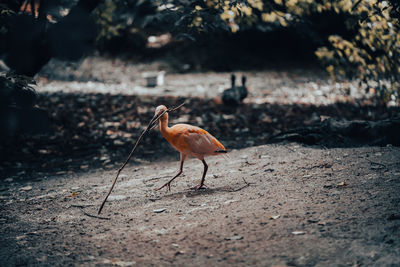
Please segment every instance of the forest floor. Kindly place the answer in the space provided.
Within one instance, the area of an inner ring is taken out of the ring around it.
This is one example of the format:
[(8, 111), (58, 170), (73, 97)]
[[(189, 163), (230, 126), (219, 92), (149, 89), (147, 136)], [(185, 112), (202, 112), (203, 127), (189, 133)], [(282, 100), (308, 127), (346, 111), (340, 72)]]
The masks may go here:
[[(271, 137), (296, 127), (318, 123), (325, 117), (344, 119), (380, 120), (394, 117), (400, 109), (373, 104), (362, 96), (354, 83), (335, 84), (319, 71), (297, 69), (235, 73), (247, 75), (250, 92), (243, 105), (236, 108), (223, 106), (219, 100), (220, 93), (230, 85), (229, 73), (167, 73), (165, 86), (146, 89), (142, 75), (144, 71), (160, 70), (160, 65), (143, 65), (99, 58), (88, 58), (76, 65), (52, 62), (38, 75), (39, 106), (50, 112), (51, 132), (48, 136), (21, 137), (0, 145), (2, 154), (0, 169), (0, 233), (1, 239), (0, 266), (25, 265), (114, 265), (119, 266), (142, 265), (201, 266), (205, 265), (304, 266), (396, 266), (400, 264), (400, 196), (400, 148), (393, 146), (364, 146), (358, 143), (335, 143), (323, 142), (311, 147), (293, 143), (267, 144)], [(191, 123), (209, 130), (230, 150), (229, 159), (214, 157), (208, 159), (207, 189), (196, 191), (188, 189), (200, 181), (202, 164), (193, 158), (185, 163), (184, 174), (173, 182), (170, 192), (154, 190), (174, 175), (178, 167), (178, 155), (155, 130), (147, 136), (124, 171), (99, 218), (93, 217), (111, 184), (116, 171), (128, 154), (134, 141), (152, 116), (157, 105), (175, 106), (185, 100), (188, 104), (170, 115), (171, 123)]]
[[(97, 57), (90, 57), (78, 63), (62, 62), (52, 60), (37, 77), (38, 83), (36, 89), (39, 94), (37, 104), (49, 114), (50, 130), (47, 136), (20, 136), (0, 143), (0, 177), (40, 177), (47, 174), (69, 174), (95, 168), (115, 169), (128, 155), (133, 143), (153, 115), (156, 107), (162, 104), (171, 107), (186, 101), (186, 105), (172, 114), (170, 120), (171, 124), (188, 123), (201, 127), (213, 134), (229, 149), (236, 149), (266, 144), (276, 135), (300, 127), (317, 125), (327, 118), (342, 120), (364, 120), (377, 121), (391, 118), (400, 112), (400, 107), (389, 107), (376, 103), (362, 94), (355, 82), (334, 83), (318, 68), (307, 69), (291, 66), (285, 69), (276, 69), (235, 72), (239, 81), (242, 74), (247, 76), (249, 95), (239, 107), (224, 106), (220, 99), (223, 90), (230, 87), (230, 73), (205, 72), (201, 73), (179, 73), (172, 71), (166, 73), (164, 85), (153, 88), (146, 87), (143, 73), (158, 70), (169, 70), (161, 62), (140, 64), (120, 60)], [(133, 160), (140, 162), (164, 158), (173, 151), (157, 131), (153, 131), (144, 139)], [(317, 143), (321, 146), (334, 147), (358, 146), (366, 144), (354, 140), (338, 142), (334, 138)]]

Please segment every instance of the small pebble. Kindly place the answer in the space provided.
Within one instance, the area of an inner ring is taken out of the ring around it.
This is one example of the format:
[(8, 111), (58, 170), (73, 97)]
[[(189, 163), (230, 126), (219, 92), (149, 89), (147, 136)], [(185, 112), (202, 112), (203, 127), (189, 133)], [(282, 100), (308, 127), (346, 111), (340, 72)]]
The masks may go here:
[(163, 208), (159, 208), (161, 209), (154, 209), (153, 212), (156, 213), (160, 213), (165, 211), (167, 209)]

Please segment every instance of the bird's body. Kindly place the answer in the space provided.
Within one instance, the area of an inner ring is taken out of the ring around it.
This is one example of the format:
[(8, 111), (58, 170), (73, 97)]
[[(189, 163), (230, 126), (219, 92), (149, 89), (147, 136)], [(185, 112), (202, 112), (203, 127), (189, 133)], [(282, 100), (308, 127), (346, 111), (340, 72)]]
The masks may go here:
[(243, 99), (247, 97), (248, 93), (248, 91), (245, 82), (246, 84), (246, 77), (242, 75), (242, 86), (236, 86), (235, 83), (236, 77), (233, 73), (231, 76), (231, 88), (229, 88), (223, 91), (222, 98), (223, 103), (228, 106), (232, 106), (235, 107), (239, 105), (243, 100)]
[(164, 138), (178, 151), (186, 155), (190, 155), (197, 158), (201, 160), (206, 156), (211, 155), (218, 155), (220, 150), (225, 150), (225, 147), (214, 137), (206, 131), (198, 127), (186, 124), (177, 124), (170, 128), (166, 128), (161, 132)]
[[(218, 140), (205, 130), (198, 127), (187, 124), (177, 124), (171, 127), (168, 127), (168, 113), (165, 113), (160, 119), (160, 131), (163, 137), (171, 144), (173, 148), (180, 152), (181, 156), (181, 165), (178, 174), (167, 183), (156, 190), (159, 190), (167, 185), (170, 189), (170, 183), (178, 176), (182, 173), (184, 160), (185, 160), (187, 156), (192, 156), (197, 158), (203, 162), (204, 166), (204, 173), (200, 184), (195, 189), (199, 189), (203, 187), (205, 177), (208, 167), (204, 159), (206, 156), (217, 155), (227, 152), (225, 148)], [(156, 108), (156, 115), (160, 114), (167, 108), (163, 105)]]

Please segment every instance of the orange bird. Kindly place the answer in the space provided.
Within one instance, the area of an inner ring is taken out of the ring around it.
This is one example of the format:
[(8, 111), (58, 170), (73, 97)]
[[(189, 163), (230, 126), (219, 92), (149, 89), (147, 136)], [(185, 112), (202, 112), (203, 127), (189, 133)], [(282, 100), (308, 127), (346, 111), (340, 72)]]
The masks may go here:
[[(183, 170), (183, 165), (187, 156), (192, 156), (201, 160), (204, 166), (204, 170), (200, 184), (191, 189), (203, 189), (205, 177), (208, 169), (208, 166), (204, 159), (205, 156), (214, 155), (219, 155), (227, 152), (224, 146), (214, 137), (206, 131), (198, 127), (186, 124), (177, 124), (171, 127), (168, 127), (168, 113), (165, 113), (160, 119), (160, 131), (162, 135), (176, 150), (180, 152), (180, 167), (178, 173), (169, 181), (156, 190), (159, 190), (167, 186), (169, 191), (171, 182), (181, 174)], [(167, 110), (167, 106), (161, 105), (156, 108), (155, 117)]]

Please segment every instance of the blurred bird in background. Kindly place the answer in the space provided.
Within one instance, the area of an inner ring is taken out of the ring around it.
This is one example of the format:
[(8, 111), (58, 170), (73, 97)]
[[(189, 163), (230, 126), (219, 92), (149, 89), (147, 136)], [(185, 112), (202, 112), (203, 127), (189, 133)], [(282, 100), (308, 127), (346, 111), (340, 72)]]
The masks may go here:
[(246, 76), (242, 76), (242, 85), (240, 86), (236, 86), (235, 83), (236, 77), (233, 73), (231, 76), (231, 88), (229, 88), (223, 91), (222, 96), (222, 101), (225, 105), (230, 106), (236, 107), (237, 106), (248, 96), (248, 90), (246, 86)]

